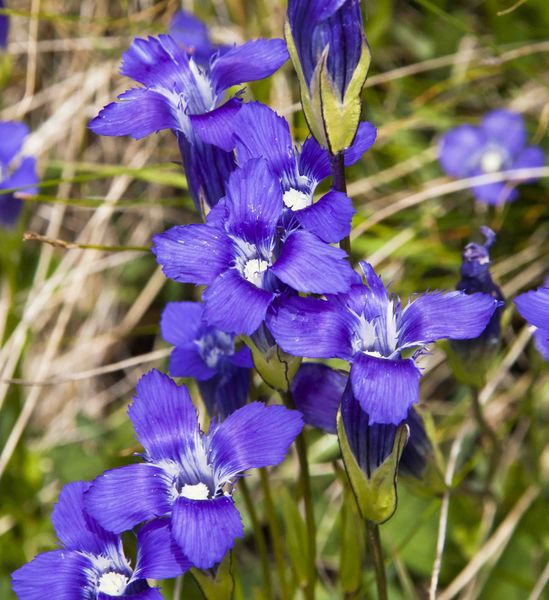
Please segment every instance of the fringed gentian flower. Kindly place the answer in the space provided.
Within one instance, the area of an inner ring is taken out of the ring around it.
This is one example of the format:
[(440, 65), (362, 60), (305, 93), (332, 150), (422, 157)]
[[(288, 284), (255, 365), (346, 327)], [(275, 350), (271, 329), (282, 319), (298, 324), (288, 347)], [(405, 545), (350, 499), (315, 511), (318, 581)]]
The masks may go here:
[(503, 295), (498, 286), (493, 282), (490, 271), (490, 257), (489, 250), (495, 241), (495, 234), (489, 227), (481, 227), (481, 231), (486, 239), (485, 244), (470, 243), (465, 246), (462, 256), (461, 278), (455, 288), (468, 294), (479, 293), (487, 294), (500, 301), (500, 305), (495, 311), (482, 334), (476, 339), (453, 341), (451, 346), (466, 358), (473, 359), (469, 362), (481, 360), (498, 346), (500, 338), (500, 323), (503, 310)]
[[(505, 110), (495, 110), (486, 114), (478, 127), (470, 125), (462, 125), (451, 130), (442, 137), (439, 149), (439, 160), (446, 174), (458, 178), (465, 178), (517, 169), (523, 169), (541, 167), (545, 162), (545, 156), (539, 146), (527, 146), (527, 135), (523, 118), (520, 114)], [(472, 191), (477, 200), (494, 205), (517, 199), (518, 192), (514, 187), (518, 182), (530, 182), (535, 180), (522, 178), (473, 186)]]
[[(285, 351), (295, 355), (313, 358), (340, 358), (351, 362), (350, 379), (354, 394), (369, 417), (370, 424), (389, 424), (398, 425), (407, 418), (410, 407), (419, 400), (420, 372), (414, 361), (427, 344), (443, 338), (462, 339), (477, 337), (483, 331), (498, 305), (498, 301), (484, 294), (468, 295), (462, 292), (436, 292), (420, 295), (403, 309), (398, 297), (391, 298), (382, 282), (368, 263), (361, 263), (366, 279), (366, 285), (357, 282), (348, 293), (329, 297), (325, 300), (299, 297), (289, 299), (270, 315), (268, 324), (277, 342)], [(402, 353), (408, 353), (415, 349), (411, 357), (407, 358)]]
[[(330, 175), (330, 160), (328, 152), (324, 149), (312, 138), (307, 139), (300, 150), (294, 150), (288, 122), (268, 107), (259, 103), (247, 103), (239, 112), (234, 120), (233, 125), (237, 159), (241, 164), (250, 159), (264, 157), (267, 161), (272, 172), (280, 180), (288, 222), (294, 217), (303, 228), (313, 233), (326, 242), (336, 243), (349, 234), (354, 210), (351, 201), (345, 193), (331, 190), (316, 202), (312, 200), (318, 184)], [(357, 136), (352, 147), (345, 152), (345, 162), (347, 166), (354, 164), (375, 142), (377, 132), (375, 127), (366, 121), (359, 125)]]
[(545, 360), (549, 360), (549, 277), (544, 281), (544, 285), (536, 290), (532, 290), (520, 295), (514, 299), (518, 311), (524, 319), (534, 327), (535, 327), (534, 336), (537, 348)]
[(161, 600), (163, 597), (159, 589), (149, 587), (146, 578), (157, 579), (177, 577), (192, 566), (172, 540), (168, 524), (158, 521), (144, 526), (137, 534), (137, 556), (136, 565), (133, 569), (124, 554), (121, 536), (105, 531), (84, 509), (84, 496), (91, 484), (85, 482), (75, 482), (65, 486), (53, 511), (52, 520), (55, 530), (64, 548), (40, 554), (27, 564), (12, 574), (12, 587), (19, 600), (41, 600), (45, 598), (75, 600), (105, 600), (117, 597), (138, 600)]
[(365, 81), (370, 62), (370, 53), (364, 30), (360, 4), (360, 0), (289, 0), (285, 34), (289, 51), (300, 82), (301, 98), (306, 118), (312, 133), (320, 144), (335, 154), (351, 146), (356, 134), (360, 119), (361, 105), (360, 94)]
[[(2, 50), (7, 47), (9, 28), (9, 19), (7, 15), (0, 15), (0, 49)], [(5, 4), (4, 0), (0, 0), (0, 9), (5, 9)]]
[(355, 276), (343, 251), (327, 244), (311, 233), (297, 227), (289, 229), (279, 226), (284, 207), (280, 182), (273, 176), (264, 159), (252, 159), (230, 176), (227, 186), (227, 196), (208, 216), (206, 223), (175, 227), (162, 234), (154, 236), (153, 251), (166, 276), (179, 282), (208, 286), (204, 293), (206, 321), (224, 331), (239, 334), (252, 334), (261, 324), (274, 300), (283, 293), (293, 290), (305, 293), (337, 293), (347, 291)]
[[(13, 227), (22, 209), (22, 202), (17, 196), (37, 194), (37, 189), (38, 177), (36, 171), (36, 159), (32, 157), (23, 157), (17, 165), (17, 159), (29, 131), (25, 123), (15, 122), (0, 122), (0, 227)], [(13, 190), (17, 188), (22, 188), (17, 191), (2, 193), (2, 190)]]
[(250, 349), (245, 346), (236, 351), (234, 335), (226, 333), (207, 324), (203, 319), (204, 305), (200, 303), (188, 302), (168, 303), (163, 312), (161, 322), (161, 331), (163, 339), (175, 346), (170, 358), (169, 371), (173, 377), (192, 377), (196, 379), (209, 415), (224, 418), (246, 404), (250, 385), (251, 369), (253, 365)]
[(221, 561), (227, 551), (233, 547), (235, 539), (243, 534), (241, 518), (232, 498), (232, 488), (246, 470), (280, 464), (302, 427), (301, 414), (281, 406), (267, 406), (256, 401), (237, 410), (220, 423), (213, 421), (207, 434), (201, 431), (191, 397), (185, 387), (179, 387), (168, 377), (154, 370), (141, 377), (129, 414), (139, 440), (145, 448), (144, 462), (108, 471), (97, 479), (86, 496), (86, 507), (105, 529), (116, 533), (130, 529), (142, 522), (162, 517), (161, 522), (168, 522), (174, 540), (186, 558), (197, 568), (208, 568)]
[(202, 120), (223, 122), (234, 116), (241, 106), (241, 99), (236, 96), (225, 102), (226, 93), (229, 88), (240, 83), (264, 78), (276, 71), (289, 57), (283, 40), (254, 40), (213, 55), (207, 67), (202, 67), (191, 57), (169, 35), (161, 35), (156, 38), (136, 39), (124, 56), (120, 72), (145, 86), (125, 91), (116, 102), (107, 105), (89, 125), (96, 134), (114, 136), (129, 135), (138, 139), (163, 129), (171, 129), (177, 137), (191, 194), (198, 209), (204, 213), (224, 195), (225, 180), (235, 167), (233, 153), (204, 142), (198, 133)]
[[(361, 408), (360, 404), (352, 393), (352, 386), (348, 385), (349, 378), (347, 374), (320, 363), (305, 363), (299, 369), (292, 383), (292, 395), (295, 400), (297, 409), (302, 412), (305, 423), (333, 434), (337, 434), (337, 413), (341, 405), (343, 422), (351, 448), (359, 465), (368, 476), (383, 463), (392, 450), (398, 425), (388, 425), (370, 424), (368, 416)], [(400, 461), (400, 470), (405, 474), (420, 478), (426, 466), (426, 456), (433, 450), (425, 431), (421, 418), (412, 407), (403, 423), (409, 426), (410, 434), (409, 439), (404, 449)]]
[(207, 27), (203, 22), (192, 14), (184, 10), (178, 10), (172, 18), (169, 28), (169, 35), (179, 44), (185, 49), (188, 55), (193, 57), (198, 64), (207, 66), (210, 59), (220, 48), (229, 49), (227, 46), (220, 47), (213, 44), (210, 39)]

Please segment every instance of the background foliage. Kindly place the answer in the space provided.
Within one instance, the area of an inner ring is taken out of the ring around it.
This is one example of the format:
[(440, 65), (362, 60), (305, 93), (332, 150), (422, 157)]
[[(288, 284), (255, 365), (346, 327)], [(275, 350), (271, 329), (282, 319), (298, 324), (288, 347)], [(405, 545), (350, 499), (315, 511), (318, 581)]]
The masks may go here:
[[(26, 230), (69, 242), (120, 247), (148, 246), (152, 233), (195, 218), (179, 167), (176, 139), (167, 132), (138, 142), (122, 138), (98, 138), (85, 128), (89, 119), (129, 83), (116, 74), (121, 55), (134, 36), (163, 32), (180, 3), (176, 1), (14, 0), (8, 3), (12, 19), (8, 53), (0, 57), (0, 119), (26, 120), (33, 132), (25, 151), (38, 157), (43, 181), (40, 196), (28, 204), (17, 232), (0, 231), (0, 600), (12, 598), (8, 573), (56, 543), (48, 516), (63, 484), (75, 479), (91, 479), (107, 468), (125, 463), (137, 448), (125, 410), (138, 377), (153, 365), (165, 370), (169, 349), (157, 334), (160, 313), (166, 301), (193, 297), (193, 289), (166, 281), (149, 253), (121, 248), (114, 252), (60, 248), (21, 239)], [(349, 174), (349, 191), (358, 209), (352, 236), (354, 259), (368, 258), (398, 294), (456, 286), (462, 248), (485, 222), (497, 230), (493, 274), (508, 298), (540, 284), (547, 272), (548, 180), (521, 188), (519, 201), (494, 211), (475, 204), (468, 192), (448, 183), (435, 159), (439, 134), (458, 123), (475, 122), (490, 108), (507, 107), (525, 113), (532, 141), (545, 145), (549, 117), (548, 2), (539, 0), (516, 3), (495, 0), (435, 1), (374, 0), (367, 2), (367, 31), (374, 59), (364, 93), (365, 117), (379, 127), (379, 142)], [(422, 402), (432, 421), (442, 474), (455, 460), (439, 598), (538, 599), (548, 578), (546, 520), (542, 489), (549, 467), (547, 447), (548, 372), (529, 340), (530, 332), (509, 306), (504, 315), (504, 343), (489, 382), (481, 393), (486, 420), (501, 441), (496, 464), (486, 484), (493, 442), (476, 427), (468, 388), (455, 381), (440, 346), (423, 359)], [(309, 444), (319, 532), (320, 578), (318, 598), (362, 598), (372, 593), (371, 570), (366, 569), (360, 522), (352, 501), (334, 474), (334, 440), (310, 432)], [(381, 530), (389, 567), (391, 598), (426, 598), (434, 560), (443, 485), (434, 477), (425, 483), (400, 481), (398, 512)], [(281, 35), (286, 3), (281, 0), (203, 0), (182, 3), (209, 23), (214, 39), (226, 42)], [(296, 507), (295, 458), (271, 473), (278, 522), (286, 531), (283, 550), (288, 581), (300, 581), (298, 549), (304, 523)], [(250, 85), (246, 95), (268, 103), (290, 119), (297, 140), (308, 133), (298, 105), (297, 81), (289, 63), (270, 80)], [(261, 598), (260, 577), (250, 527), (233, 560), (242, 582), (237, 598)], [(258, 474), (248, 480), (258, 515), (264, 520), (265, 505)], [(184, 580), (188, 598), (200, 597), (190, 576)], [(258, 382), (257, 395), (269, 394)]]

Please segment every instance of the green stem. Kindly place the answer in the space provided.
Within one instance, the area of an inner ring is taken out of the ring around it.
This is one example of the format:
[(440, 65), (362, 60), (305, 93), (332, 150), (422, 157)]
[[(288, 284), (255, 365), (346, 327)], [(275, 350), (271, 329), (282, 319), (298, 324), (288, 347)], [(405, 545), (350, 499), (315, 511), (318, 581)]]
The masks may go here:
[[(304, 593), (305, 597), (309, 600), (314, 600), (315, 596), (316, 576), (316, 530), (310, 473), (309, 468), (307, 454), (307, 447), (304, 430), (302, 431), (295, 441), (300, 469), (300, 478), (303, 497), (304, 501), (309, 555), (309, 575)], [(287, 407), (291, 409), (297, 408), (290, 391), (283, 393), (283, 398)]]
[(281, 598), (291, 598), (286, 578), (286, 574), (281, 534), (274, 507), (271, 490), (270, 482), (268, 473), (265, 468), (260, 468), (260, 479), (265, 501), (267, 516), (271, 533), (273, 547), (280, 585)]
[(387, 600), (387, 585), (380, 536), (379, 527), (377, 524), (370, 521), (366, 521), (366, 537), (367, 543), (372, 559), (375, 573), (378, 596), (378, 600)]
[[(334, 155), (331, 155), (330, 159), (331, 159), (332, 182), (333, 190), (347, 194), (344, 158), (344, 152), (340, 152)], [(351, 256), (351, 244), (350, 237), (347, 236), (340, 241), (340, 247), (346, 252), (350, 260)]]
[(181, 600), (181, 597), (183, 585), (183, 581), (184, 575), (180, 575), (175, 579), (173, 600)]
[(270, 568), (265, 537), (255, 509), (245, 477), (239, 480), (239, 486), (251, 521), (254, 534), (255, 541), (259, 555), (261, 566), (264, 585), (264, 590), (266, 598), (270, 600), (274, 598), (272, 587)]
[(486, 420), (484, 414), (479, 398), (479, 392), (477, 388), (471, 388), (472, 403), (477, 423), (482, 434), (490, 440), (491, 450), (489, 467), (487, 477), (486, 487), (489, 488), (495, 475), (501, 453), (501, 446), (500, 441), (496, 433)]

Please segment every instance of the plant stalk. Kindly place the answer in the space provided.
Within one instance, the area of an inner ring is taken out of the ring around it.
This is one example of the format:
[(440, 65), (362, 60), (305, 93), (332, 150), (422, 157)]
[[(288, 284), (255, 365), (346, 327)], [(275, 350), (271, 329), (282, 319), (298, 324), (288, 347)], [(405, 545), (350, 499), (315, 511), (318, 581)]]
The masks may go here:
[(270, 569), (270, 565), (268, 557), (266, 540), (253, 503), (250, 492), (247, 485), (246, 479), (242, 478), (239, 482), (239, 486), (251, 521), (256, 545), (260, 560), (263, 580), (265, 597), (269, 600), (274, 600)]
[(370, 521), (366, 521), (366, 537), (367, 543), (372, 559), (375, 573), (378, 596), (378, 600), (388, 600), (386, 576), (380, 537), (379, 526), (375, 523)]

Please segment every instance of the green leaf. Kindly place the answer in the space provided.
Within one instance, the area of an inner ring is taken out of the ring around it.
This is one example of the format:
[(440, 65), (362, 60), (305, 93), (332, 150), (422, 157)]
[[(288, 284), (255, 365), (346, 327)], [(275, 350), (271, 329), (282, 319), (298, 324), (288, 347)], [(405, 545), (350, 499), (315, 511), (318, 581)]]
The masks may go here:
[(306, 524), (298, 509), (296, 500), (291, 497), (287, 489), (283, 488), (280, 492), (280, 502), (282, 509), (284, 524), (284, 530), (286, 534), (286, 544), (294, 576), (299, 586), (303, 587), (307, 584), (308, 578), (308, 568), (307, 561), (303, 558), (309, 555), (308, 548)]
[(203, 571), (194, 568), (190, 571), (198, 584), (206, 599), (207, 600), (232, 600), (235, 584), (231, 566), (232, 558), (232, 552), (229, 552), (217, 568), (214, 573)]

